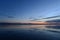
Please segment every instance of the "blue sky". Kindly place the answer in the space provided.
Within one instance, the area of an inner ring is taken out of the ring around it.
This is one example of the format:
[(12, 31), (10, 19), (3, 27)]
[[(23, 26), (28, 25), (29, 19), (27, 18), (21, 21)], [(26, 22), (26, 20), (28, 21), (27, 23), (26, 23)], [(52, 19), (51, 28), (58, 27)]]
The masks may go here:
[[(18, 22), (16, 21), (20, 22), (27, 22), (31, 19), (39, 19), (53, 16), (60, 15), (60, 0), (0, 0), (0, 21), (4, 21), (8, 22), (6, 21), (11, 22)], [(23, 20), (24, 20), (25, 21), (23, 21)]]

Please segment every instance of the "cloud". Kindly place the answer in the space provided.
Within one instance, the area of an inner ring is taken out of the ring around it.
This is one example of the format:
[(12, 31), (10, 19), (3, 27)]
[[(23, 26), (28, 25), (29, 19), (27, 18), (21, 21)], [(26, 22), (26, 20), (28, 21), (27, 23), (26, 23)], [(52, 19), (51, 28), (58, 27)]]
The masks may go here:
[(16, 18), (13, 16), (6, 16), (9, 18)]
[(34, 18), (33, 18), (29, 21), (36, 21), (40, 19)]
[(60, 15), (56, 16), (55, 16), (44, 18), (39, 19), (37, 18), (30, 20), (32, 21), (44, 21), (55, 20), (60, 18)]
[(1, 13), (0, 17), (9, 18), (16, 18), (14, 16), (2, 14)]
[(56, 16), (55, 16), (44, 18), (42, 19), (48, 19), (53, 18), (60, 17), (60, 15)]

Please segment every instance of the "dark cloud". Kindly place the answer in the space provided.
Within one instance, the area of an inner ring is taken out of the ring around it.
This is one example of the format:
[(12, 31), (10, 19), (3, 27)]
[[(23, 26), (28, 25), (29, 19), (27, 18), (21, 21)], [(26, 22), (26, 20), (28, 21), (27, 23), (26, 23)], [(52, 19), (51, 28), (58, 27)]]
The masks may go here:
[(6, 15), (2, 14), (4, 15), (0, 15), (0, 17), (11, 18), (16, 18), (14, 16)]
[(6, 16), (9, 18), (16, 18), (13, 16)]
[[(44, 18), (39, 19), (41, 18), (35, 18), (30, 21), (35, 21), (39, 20), (44, 19), (48, 19), (55, 18), (60, 17), (60, 15), (56, 16), (55, 16)], [(56, 22), (60, 22), (60, 20), (51, 20), (50, 23), (51, 21), (54, 22), (55, 21)], [(49, 21), (50, 20), (48, 20), (48, 21)], [(39, 21), (39, 22), (40, 22), (41, 21)]]
[(48, 19), (53, 18), (60, 17), (60, 15), (56, 16), (55, 16), (44, 18), (42, 19)]

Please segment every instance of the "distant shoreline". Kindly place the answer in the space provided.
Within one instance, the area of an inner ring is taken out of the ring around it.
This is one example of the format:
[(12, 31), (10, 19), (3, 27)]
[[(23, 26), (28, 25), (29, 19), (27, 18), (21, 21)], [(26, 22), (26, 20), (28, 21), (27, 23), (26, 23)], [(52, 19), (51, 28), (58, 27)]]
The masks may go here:
[(0, 25), (59, 25), (60, 26), (59, 24), (51, 24), (41, 23), (37, 24), (39, 23), (0, 23)]

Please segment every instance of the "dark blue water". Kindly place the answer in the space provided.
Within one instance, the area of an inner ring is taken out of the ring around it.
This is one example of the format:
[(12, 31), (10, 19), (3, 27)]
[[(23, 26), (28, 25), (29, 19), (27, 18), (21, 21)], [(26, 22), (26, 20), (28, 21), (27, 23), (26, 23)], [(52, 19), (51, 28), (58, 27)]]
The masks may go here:
[(55, 29), (49, 28), (51, 29), (45, 27), (47, 26), (44, 25), (2, 25), (4, 26), (0, 26), (0, 40), (60, 40), (60, 30), (56, 29)]

